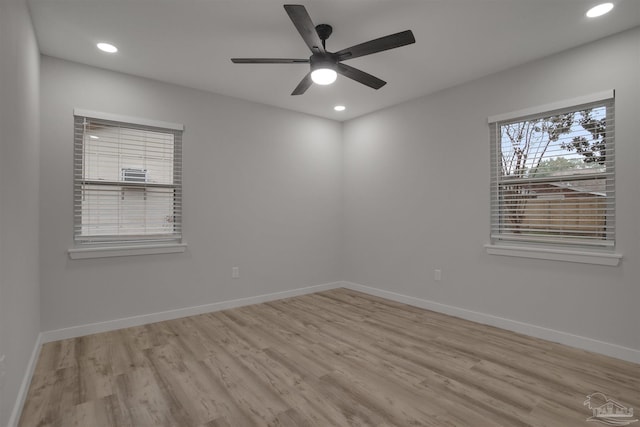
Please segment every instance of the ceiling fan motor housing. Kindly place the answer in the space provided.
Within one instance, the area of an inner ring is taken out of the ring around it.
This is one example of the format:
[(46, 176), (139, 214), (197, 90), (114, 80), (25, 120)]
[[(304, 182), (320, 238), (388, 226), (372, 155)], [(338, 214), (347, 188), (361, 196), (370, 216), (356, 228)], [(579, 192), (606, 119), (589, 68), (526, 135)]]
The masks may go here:
[(336, 69), (337, 60), (337, 56), (328, 52), (324, 54), (314, 54), (309, 58), (311, 66), (311, 70), (321, 69), (326, 68), (334, 70)]

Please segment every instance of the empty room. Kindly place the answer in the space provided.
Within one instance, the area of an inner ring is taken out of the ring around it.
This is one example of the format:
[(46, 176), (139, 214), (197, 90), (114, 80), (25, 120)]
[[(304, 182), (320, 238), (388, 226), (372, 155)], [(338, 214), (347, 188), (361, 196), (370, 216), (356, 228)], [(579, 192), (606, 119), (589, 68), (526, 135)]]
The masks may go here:
[(296, 4), (266, 0), (0, 0), (0, 427), (322, 427), (373, 426), (568, 427), (640, 425), (640, 0), (306, 0)]

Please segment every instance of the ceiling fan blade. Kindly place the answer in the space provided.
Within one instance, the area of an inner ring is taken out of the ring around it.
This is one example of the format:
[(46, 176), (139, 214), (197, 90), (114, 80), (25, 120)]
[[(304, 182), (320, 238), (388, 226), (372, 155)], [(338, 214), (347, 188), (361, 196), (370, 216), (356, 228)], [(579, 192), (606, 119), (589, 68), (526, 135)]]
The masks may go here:
[(303, 5), (283, 5), (290, 18), (307, 45), (313, 53), (325, 53), (325, 49), (312, 21), (306, 9)]
[(306, 91), (312, 84), (311, 73), (309, 72), (300, 82), (291, 94), (292, 95), (300, 95), (306, 92)]
[(411, 30), (407, 30), (402, 32), (401, 32), (365, 42), (339, 51), (335, 53), (338, 57), (339, 61), (355, 58), (403, 46), (410, 44), (415, 43), (415, 38)]
[(231, 62), (239, 64), (274, 64), (297, 63), (309, 63), (309, 59), (302, 59), (280, 58), (231, 58)]
[(374, 76), (355, 68), (338, 62), (336, 71), (340, 74), (372, 88), (377, 90), (386, 84), (386, 82)]

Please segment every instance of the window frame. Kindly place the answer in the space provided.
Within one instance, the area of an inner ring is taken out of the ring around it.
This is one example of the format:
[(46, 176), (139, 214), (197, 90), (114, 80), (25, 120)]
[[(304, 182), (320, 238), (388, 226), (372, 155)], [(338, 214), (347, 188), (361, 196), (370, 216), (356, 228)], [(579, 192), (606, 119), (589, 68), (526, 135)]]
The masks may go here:
[[(132, 238), (124, 236), (120, 238), (114, 235), (93, 238), (82, 237), (80, 229), (82, 222), (82, 209), (75, 199), (82, 191), (82, 185), (90, 181), (78, 174), (77, 162), (80, 157), (80, 168), (83, 168), (85, 160), (84, 155), (85, 140), (74, 130), (74, 162), (73, 171), (74, 175), (73, 184), (74, 203), (73, 210), (74, 219), (73, 236), (73, 246), (68, 251), (70, 258), (77, 259), (151, 254), (184, 252), (187, 246), (183, 239), (182, 196), (182, 141), (184, 126), (180, 124), (75, 108), (73, 112), (74, 127), (78, 119), (85, 119), (94, 120), (110, 125), (139, 130), (174, 134), (173, 173), (172, 184), (154, 184), (138, 182), (128, 182), (118, 179), (123, 182), (122, 189), (128, 186), (145, 189), (145, 195), (148, 187), (174, 188), (173, 200), (179, 199), (180, 214), (178, 233), (164, 236), (154, 235), (147, 237), (143, 235)], [(81, 144), (82, 153), (76, 153)], [(80, 135), (84, 135), (82, 130)]]
[[(596, 103), (610, 103), (614, 110), (607, 108), (607, 120), (612, 113), (615, 117), (615, 91), (609, 90), (575, 98), (489, 117), (490, 165), (491, 172), (490, 187), (490, 220), (489, 231), (490, 242), (484, 246), (488, 254), (597, 264), (614, 266), (618, 265), (622, 255), (615, 252), (615, 196), (607, 197), (607, 209), (613, 213), (614, 230), (604, 239), (588, 245), (584, 240), (571, 241), (565, 238), (555, 240), (551, 237), (535, 238), (510, 238), (504, 235), (497, 235), (494, 231), (494, 217), (503, 222), (503, 214), (498, 210), (502, 206), (498, 200), (499, 194), (499, 180), (502, 166), (500, 152), (501, 148), (500, 133), (500, 125), (511, 122), (524, 121), (570, 111), (577, 111)], [(601, 174), (606, 180), (607, 191), (613, 191), (615, 184), (615, 153), (613, 163), (607, 166), (607, 171)], [(615, 127), (607, 137), (615, 138)], [(536, 180), (535, 178), (527, 178), (523, 183)], [(579, 180), (576, 173), (570, 179)], [(545, 179), (536, 178), (539, 181), (545, 181)], [(588, 177), (593, 178), (596, 173)]]

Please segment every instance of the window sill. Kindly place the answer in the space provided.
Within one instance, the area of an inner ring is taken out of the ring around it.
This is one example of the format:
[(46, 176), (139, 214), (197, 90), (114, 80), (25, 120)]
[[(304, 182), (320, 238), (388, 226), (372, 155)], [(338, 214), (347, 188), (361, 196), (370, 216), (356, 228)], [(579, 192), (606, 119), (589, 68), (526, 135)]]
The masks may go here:
[(494, 244), (484, 244), (487, 253), (493, 255), (511, 256), (516, 257), (540, 259), (580, 263), (610, 266), (617, 266), (622, 258), (622, 254), (603, 252), (593, 252), (585, 250), (565, 249), (542, 247), (535, 247)]
[(72, 248), (68, 250), (70, 259), (80, 259), (99, 258), (144, 255), (174, 253), (181, 253), (186, 251), (187, 243), (166, 243), (164, 244), (136, 245), (122, 246), (105, 246), (86, 248)]

